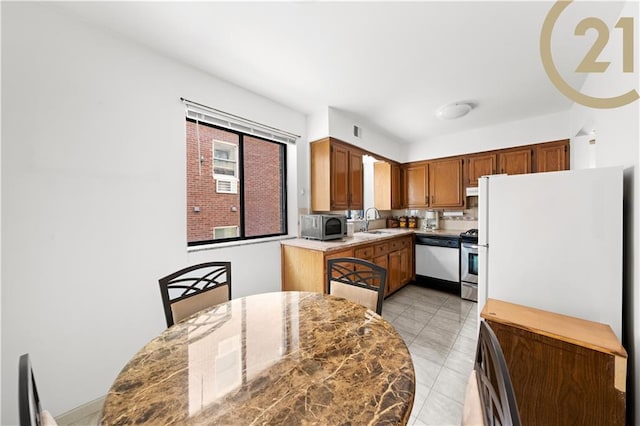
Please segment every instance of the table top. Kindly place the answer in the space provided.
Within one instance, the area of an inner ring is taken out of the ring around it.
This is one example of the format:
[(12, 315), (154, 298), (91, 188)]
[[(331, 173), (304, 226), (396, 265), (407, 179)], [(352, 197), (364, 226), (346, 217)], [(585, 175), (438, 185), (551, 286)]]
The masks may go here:
[(243, 297), (203, 311), (169, 328), (142, 348), (123, 369), (109, 391), (104, 405), (102, 425), (142, 423), (155, 424), (345, 424), (402, 424), (407, 422), (412, 408), (415, 389), (415, 377), (411, 357), (403, 340), (390, 323), (364, 307), (334, 296), (303, 292), (275, 292)]

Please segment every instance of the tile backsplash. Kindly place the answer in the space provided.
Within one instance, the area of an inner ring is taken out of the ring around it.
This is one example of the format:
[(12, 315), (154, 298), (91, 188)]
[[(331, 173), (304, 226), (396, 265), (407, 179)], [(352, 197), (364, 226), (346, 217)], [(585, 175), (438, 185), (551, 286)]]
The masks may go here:
[[(439, 217), (439, 229), (448, 230), (456, 230), (465, 231), (473, 228), (477, 228), (477, 217), (478, 213), (477, 202), (473, 202), (475, 197), (471, 197), (466, 200), (471, 207), (455, 211), (447, 210), (447, 213), (455, 214), (444, 216), (443, 211), (438, 211)], [(428, 209), (398, 209), (400, 210), (380, 211), (381, 218), (407, 216), (414, 216), (418, 218), (418, 228), (422, 230)], [(363, 215), (364, 211), (355, 211), (349, 212), (341, 211), (331, 212), (332, 213), (345, 214), (354, 218)], [(386, 227), (383, 221), (375, 221), (371, 220), (370, 225), (371, 229)], [(297, 210), (299, 214), (308, 214), (313, 213), (308, 209), (301, 208)], [(357, 222), (363, 221), (354, 220)]]

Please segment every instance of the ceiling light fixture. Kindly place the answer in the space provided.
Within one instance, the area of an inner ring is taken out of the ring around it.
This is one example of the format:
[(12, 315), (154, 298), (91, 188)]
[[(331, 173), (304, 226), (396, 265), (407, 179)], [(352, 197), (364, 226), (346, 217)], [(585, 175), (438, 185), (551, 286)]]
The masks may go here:
[(456, 102), (454, 103), (448, 104), (440, 107), (436, 112), (436, 116), (440, 119), (446, 120), (459, 118), (469, 113), (473, 109), (473, 105), (469, 103), (465, 102)]

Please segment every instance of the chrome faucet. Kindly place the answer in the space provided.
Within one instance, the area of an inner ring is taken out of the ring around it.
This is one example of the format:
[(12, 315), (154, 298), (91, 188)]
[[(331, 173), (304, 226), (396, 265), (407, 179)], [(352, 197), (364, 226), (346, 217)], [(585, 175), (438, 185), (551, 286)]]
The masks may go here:
[(380, 219), (381, 217), (379, 212), (377, 208), (373, 207), (369, 207), (371, 208), (367, 208), (364, 214), (365, 222), (365, 231), (368, 231), (369, 224), (368, 211), (372, 209), (374, 210), (374, 219)]

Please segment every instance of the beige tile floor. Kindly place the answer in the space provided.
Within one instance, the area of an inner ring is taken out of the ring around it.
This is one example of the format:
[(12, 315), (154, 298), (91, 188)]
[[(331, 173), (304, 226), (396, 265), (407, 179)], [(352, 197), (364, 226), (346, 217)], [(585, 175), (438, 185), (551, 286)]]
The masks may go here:
[(473, 367), (477, 338), (477, 303), (462, 300), (456, 295), (414, 285), (409, 285), (385, 300), (383, 304), (383, 317), (392, 323), (403, 337), (412, 355), (416, 377), (416, 392), (413, 409), (408, 425), (459, 425), (468, 377)]
[[(416, 392), (413, 409), (408, 425), (422, 426), (433, 425), (460, 425), (463, 400), (468, 377), (472, 369), (476, 345), (477, 313), (477, 303), (462, 300), (459, 296), (415, 285), (408, 285), (383, 302), (383, 317), (392, 323), (405, 340), (413, 359), (416, 376)], [(98, 425), (101, 412), (95, 410), (96, 403), (91, 405), (95, 408), (73, 410), (73, 415), (66, 414), (55, 419), (60, 426), (83, 426)]]

